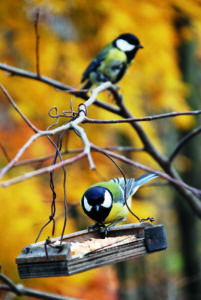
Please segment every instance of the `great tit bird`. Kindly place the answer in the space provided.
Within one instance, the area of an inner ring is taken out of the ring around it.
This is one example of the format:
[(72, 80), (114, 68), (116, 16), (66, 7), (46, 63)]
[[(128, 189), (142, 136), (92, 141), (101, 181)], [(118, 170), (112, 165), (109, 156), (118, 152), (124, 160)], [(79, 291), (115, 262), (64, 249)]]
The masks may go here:
[(125, 33), (120, 35), (113, 41), (105, 46), (96, 56), (91, 62), (84, 72), (82, 76), (82, 83), (86, 81), (85, 85), (81, 88), (85, 89), (89, 89), (94, 85), (98, 85), (104, 82), (109, 81), (113, 83), (116, 83), (121, 80), (126, 71), (128, 67), (132, 62), (138, 50), (144, 47), (140, 43), (139, 39), (134, 35), (129, 33)]
[(119, 222), (126, 220), (129, 211), (127, 207), (131, 208), (131, 201), (132, 197), (139, 187), (143, 185), (149, 181), (154, 179), (159, 176), (153, 173), (148, 173), (136, 179), (132, 178), (124, 179), (123, 177), (117, 178), (112, 179), (106, 182), (101, 182), (91, 186), (91, 187), (86, 190), (81, 200), (81, 205), (86, 215), (96, 222), (96, 223), (87, 229), (97, 228), (95, 227), (101, 228), (102, 226), (106, 237), (108, 230)]

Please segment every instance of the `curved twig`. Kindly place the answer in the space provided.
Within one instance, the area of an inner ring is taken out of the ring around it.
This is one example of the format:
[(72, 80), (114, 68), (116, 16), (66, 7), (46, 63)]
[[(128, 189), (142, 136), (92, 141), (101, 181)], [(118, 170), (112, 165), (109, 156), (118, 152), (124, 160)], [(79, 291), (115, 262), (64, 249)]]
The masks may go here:
[(169, 156), (169, 162), (172, 163), (172, 162), (178, 153), (187, 142), (194, 137), (200, 133), (201, 133), (201, 126), (196, 128), (195, 129), (182, 138), (180, 141)]
[(152, 221), (156, 220), (152, 217), (149, 217), (145, 219), (142, 219), (137, 216), (132, 210), (129, 206), (127, 200), (127, 196), (126, 198), (127, 191), (126, 176), (124, 172), (117, 162), (105, 151), (103, 151), (97, 147), (95, 147), (94, 150), (104, 155), (112, 161), (113, 163), (117, 168), (123, 177), (125, 185), (124, 194), (124, 200), (127, 208), (130, 213), (140, 222), (148, 221), (148, 220), (152, 222)]

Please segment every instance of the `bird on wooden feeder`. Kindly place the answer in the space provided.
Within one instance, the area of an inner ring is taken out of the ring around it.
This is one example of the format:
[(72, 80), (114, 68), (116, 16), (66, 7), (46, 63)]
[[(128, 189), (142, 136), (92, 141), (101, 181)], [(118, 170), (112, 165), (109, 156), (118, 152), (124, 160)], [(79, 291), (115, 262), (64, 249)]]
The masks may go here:
[(106, 182), (100, 182), (93, 185), (87, 189), (82, 197), (81, 201), (81, 205), (86, 215), (96, 222), (96, 223), (88, 228), (89, 230), (93, 228), (100, 227), (104, 227), (105, 236), (107, 236), (107, 233), (110, 228), (120, 222), (126, 220), (131, 204), (132, 197), (138, 189), (140, 187), (146, 183), (158, 177), (159, 176), (153, 173), (148, 173), (136, 179), (132, 178), (126, 179), (122, 177), (112, 179)]

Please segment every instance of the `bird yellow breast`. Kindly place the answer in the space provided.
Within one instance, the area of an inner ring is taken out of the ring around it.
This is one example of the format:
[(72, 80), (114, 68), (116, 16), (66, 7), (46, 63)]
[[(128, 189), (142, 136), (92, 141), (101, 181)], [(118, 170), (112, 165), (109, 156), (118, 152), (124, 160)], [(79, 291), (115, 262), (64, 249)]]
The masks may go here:
[[(127, 217), (129, 211), (126, 205), (122, 205), (122, 203), (118, 203), (113, 203), (112, 209), (111, 210), (108, 216), (104, 221), (103, 223), (105, 224), (112, 223), (119, 220)], [(127, 201), (129, 208), (131, 207), (131, 197), (129, 197)]]
[(107, 63), (111, 61), (118, 60), (122, 62), (126, 62), (127, 58), (126, 59), (126, 54), (122, 51), (119, 50), (115, 48), (111, 49), (109, 53), (105, 59), (104, 62)]
[[(122, 65), (126, 63), (127, 59), (126, 54), (123, 52), (115, 48), (113, 49), (111, 49), (109, 53), (101, 64), (99, 68), (98, 69), (101, 73), (105, 74), (110, 80), (111, 82), (115, 82), (117, 77), (119, 73), (118, 67), (119, 65), (119, 70), (122, 66)], [(112, 68), (116, 67), (115, 68), (115, 69)]]

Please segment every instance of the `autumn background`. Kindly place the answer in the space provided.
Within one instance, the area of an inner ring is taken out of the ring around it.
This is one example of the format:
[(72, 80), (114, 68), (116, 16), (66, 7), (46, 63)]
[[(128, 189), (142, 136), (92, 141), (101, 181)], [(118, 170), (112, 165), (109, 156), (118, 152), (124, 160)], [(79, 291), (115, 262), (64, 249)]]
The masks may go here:
[[(89, 62), (102, 47), (121, 33), (127, 32), (136, 33), (145, 49), (140, 50), (134, 62), (119, 85), (126, 104), (133, 115), (140, 117), (167, 112), (195, 110), (200, 108), (201, 48), (201, 1), (191, 0), (187, 1), (175, 0), (162, 1), (158, 0), (115, 0), (33, 1), (14, 1), (8, 0), (0, 5), (0, 62), (30, 71), (36, 72), (34, 20), (37, 6), (40, 10), (39, 26), (40, 42), (40, 73), (79, 89), (81, 76)], [(106, 300), (133, 299), (200, 299), (201, 291), (201, 238), (200, 221), (185, 202), (170, 185), (153, 185), (143, 188), (136, 196), (133, 206), (135, 213), (141, 217), (154, 216), (157, 224), (164, 223), (169, 245), (168, 250), (138, 259), (105, 267), (69, 277), (19, 280), (15, 259), (26, 245), (33, 243), (42, 225), (48, 220), (52, 196), (49, 186), (49, 175), (46, 174), (0, 190), (0, 205), (0, 262), (3, 272), (15, 282), (21, 283), (29, 287), (71, 297), (79, 297), (83, 299), (102, 299)], [(39, 128), (45, 129), (56, 121), (48, 116), (49, 108), (56, 106), (59, 112), (70, 109), (71, 98), (75, 110), (82, 100), (36, 81), (9, 75), (0, 71), (0, 80), (26, 116)], [(80, 197), (88, 186), (103, 179), (107, 180), (120, 174), (113, 164), (100, 154), (93, 154), (97, 171), (90, 171), (87, 159), (67, 167), (67, 199), (69, 210), (66, 233), (84, 229), (91, 223), (83, 214), (79, 206)], [(32, 133), (9, 103), (4, 95), (0, 92), (0, 166), (3, 167), (7, 162), (27, 140)], [(199, 117), (185, 116), (176, 118), (144, 123), (143, 127), (159, 150), (166, 155), (170, 153), (179, 139), (198, 125)], [(84, 126), (90, 140), (97, 145), (103, 147), (119, 145), (124, 146), (142, 147), (138, 137), (128, 124), (103, 125), (93, 126), (88, 124)], [(188, 184), (201, 189), (200, 179), (201, 159), (200, 152), (201, 140), (198, 136), (189, 142), (174, 162), (174, 166)], [(62, 170), (57, 170), (54, 177), (57, 199), (56, 237), (61, 234), (63, 223), (63, 205)], [(41, 157), (53, 153), (54, 149), (46, 138), (40, 138), (25, 154), (21, 160)], [(142, 151), (124, 152), (123, 154), (152, 168), (159, 168), (155, 162)], [(64, 141), (63, 148), (70, 150), (83, 147), (81, 140), (70, 132)], [(15, 166), (4, 178), (5, 180), (37, 168), (39, 164)], [(89, 107), (89, 117), (103, 119), (116, 118), (113, 114), (96, 107)], [(141, 175), (142, 171), (126, 165), (120, 164), (128, 177)], [(40, 240), (46, 239), (51, 233), (51, 225), (42, 232)], [(99, 98), (113, 105), (114, 100), (105, 93)], [(129, 215), (128, 222), (137, 222), (133, 217)], [(50, 165), (51, 160), (46, 160), (42, 166)]]

